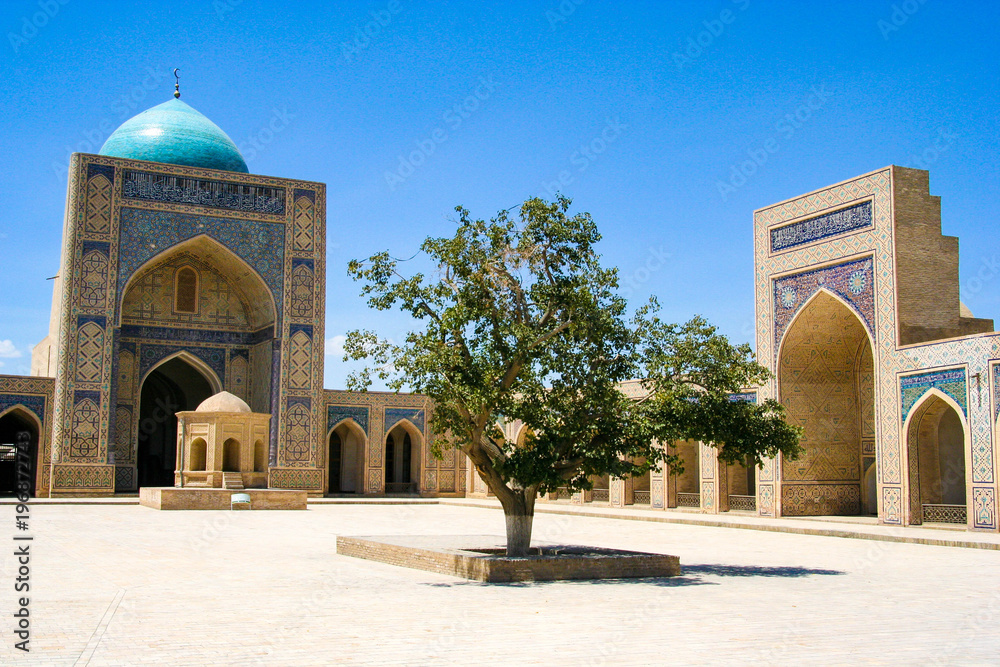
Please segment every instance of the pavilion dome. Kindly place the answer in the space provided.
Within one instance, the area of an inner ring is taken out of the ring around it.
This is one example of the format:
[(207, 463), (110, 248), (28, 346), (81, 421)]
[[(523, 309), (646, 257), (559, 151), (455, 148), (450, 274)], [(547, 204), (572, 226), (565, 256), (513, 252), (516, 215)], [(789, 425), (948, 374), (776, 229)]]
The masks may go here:
[(199, 412), (249, 413), (251, 412), (249, 405), (244, 401), (238, 397), (226, 391), (221, 391), (202, 402), (195, 411)]
[(100, 151), (100, 155), (211, 169), (248, 173), (247, 165), (234, 142), (215, 124), (205, 116), (181, 100), (175, 98), (147, 110), (129, 119), (110, 135)]

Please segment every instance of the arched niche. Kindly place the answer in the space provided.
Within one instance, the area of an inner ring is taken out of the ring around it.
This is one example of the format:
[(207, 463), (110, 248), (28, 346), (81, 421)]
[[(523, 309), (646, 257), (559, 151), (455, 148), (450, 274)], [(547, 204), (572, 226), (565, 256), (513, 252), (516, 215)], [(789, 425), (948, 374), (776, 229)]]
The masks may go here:
[(385, 444), (385, 456), (386, 493), (419, 493), (420, 483), (423, 438), (421, 433), (410, 420), (403, 419), (388, 429)]
[(202, 362), (192, 355), (185, 353), (179, 353), (162, 361), (147, 372), (141, 382), (136, 441), (136, 458), (139, 487), (174, 486), (177, 450), (177, 412), (193, 410), (203, 401), (218, 392), (222, 385), (218, 376)]
[(364, 465), (367, 439), (363, 430), (353, 419), (348, 418), (341, 421), (329, 430), (327, 441), (328, 446), (327, 457), (327, 492), (331, 494), (352, 493), (364, 493)]
[(911, 410), (905, 426), (910, 493), (910, 523), (917, 524), (932, 522), (966, 524), (968, 518), (967, 455), (969, 451), (969, 431), (961, 408), (950, 396), (933, 387), (920, 398)]
[(40, 435), (42, 431), (42, 422), (33, 411), (23, 405), (14, 405), (0, 413), (0, 497), (12, 497), (18, 495), (19, 484), (27, 484), (27, 494), (31, 497), (35, 496), (38, 465)]
[[(868, 390), (873, 374), (862, 378), (865, 360), (873, 357), (869, 332), (857, 313), (842, 298), (822, 288), (804, 304), (790, 323), (781, 342), (777, 368), (779, 398), (786, 408), (788, 421), (803, 428), (803, 454), (797, 461), (782, 461), (781, 511), (783, 515), (858, 515), (864, 510), (862, 486), (867, 456), (874, 463), (874, 435), (866, 441), (867, 429), (874, 426), (874, 392)], [(870, 452), (865, 451), (865, 442), (870, 443)]]

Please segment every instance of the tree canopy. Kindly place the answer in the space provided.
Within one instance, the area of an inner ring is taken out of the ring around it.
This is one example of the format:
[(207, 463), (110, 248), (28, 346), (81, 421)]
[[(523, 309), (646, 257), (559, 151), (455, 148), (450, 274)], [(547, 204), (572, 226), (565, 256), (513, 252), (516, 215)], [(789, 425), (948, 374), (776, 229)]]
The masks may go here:
[[(509, 555), (523, 555), (528, 547), (536, 496), (559, 487), (590, 488), (593, 475), (634, 476), (663, 465), (678, 473), (683, 466), (672, 443), (693, 438), (716, 445), (721, 461), (758, 463), (779, 453), (794, 458), (799, 452), (800, 431), (784, 422), (782, 405), (770, 400), (757, 403), (732, 400), (732, 394), (767, 381), (770, 373), (756, 362), (750, 345), (734, 345), (699, 316), (682, 325), (661, 322), (655, 299), (628, 315), (626, 301), (618, 293), (617, 269), (602, 267), (595, 246), (601, 238), (589, 213), (569, 214), (570, 200), (559, 196), (554, 203), (532, 198), (521, 205), (516, 216), (504, 210), (487, 223), (459, 207), (455, 236), (426, 239), (420, 247), (436, 268), (434, 275), (402, 275), (398, 262), (385, 251), (348, 265), (373, 309), (397, 308), (412, 315), (420, 325), (396, 345), (369, 331), (351, 331), (345, 344), (345, 358), (368, 359), (374, 364), (349, 377), (348, 388), (364, 391), (376, 374), (394, 390), (410, 389), (430, 396), (434, 404), (431, 425), (440, 438), (435, 447), (459, 447), (501, 503), (506, 514)], [(504, 436), (500, 420), (522, 420), (533, 434), (519, 445)], [(622, 383), (640, 380), (639, 391), (627, 396)]]

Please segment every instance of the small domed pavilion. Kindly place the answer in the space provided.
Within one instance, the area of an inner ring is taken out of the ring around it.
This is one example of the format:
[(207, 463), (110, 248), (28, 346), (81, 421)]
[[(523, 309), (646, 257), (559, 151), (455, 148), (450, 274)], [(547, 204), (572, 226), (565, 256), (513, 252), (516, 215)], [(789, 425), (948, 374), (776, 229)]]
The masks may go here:
[(176, 481), (177, 486), (238, 489), (267, 487), (270, 414), (254, 413), (245, 401), (225, 390), (206, 399), (193, 411), (178, 412), (178, 441)]

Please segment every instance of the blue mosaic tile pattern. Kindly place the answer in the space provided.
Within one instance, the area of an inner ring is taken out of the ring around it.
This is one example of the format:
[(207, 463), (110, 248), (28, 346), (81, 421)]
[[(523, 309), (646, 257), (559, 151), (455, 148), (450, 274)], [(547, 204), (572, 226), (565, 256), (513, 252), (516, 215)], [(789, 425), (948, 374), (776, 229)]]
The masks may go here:
[(184, 351), (197, 357), (212, 369), (220, 380), (226, 378), (225, 367), (225, 350), (217, 348), (205, 348), (186, 345), (182, 346), (143, 344), (141, 348), (141, 353), (139, 359), (139, 376), (144, 377), (147, 371), (163, 359), (177, 352)]
[(122, 194), (124, 198), (137, 200), (190, 205), (231, 210), (280, 215), (285, 214), (285, 192), (284, 188), (232, 183), (228, 182), (130, 170), (123, 170)]
[(101, 391), (85, 390), (74, 390), (74, 405), (84, 400), (90, 400), (100, 407), (101, 403)]
[(777, 252), (848, 232), (873, 227), (872, 206), (870, 200), (848, 207), (770, 230), (771, 252)]
[(156, 255), (181, 242), (200, 235), (206, 235), (214, 239), (245, 261), (259, 273), (274, 296), (279, 328), (283, 307), (283, 262), (285, 238), (285, 229), (282, 223), (257, 222), (170, 212), (135, 209), (126, 207), (121, 209), (119, 266), (117, 294), (123, 294), (126, 282), (143, 264)]
[(110, 244), (106, 242), (86, 240), (84, 240), (81, 245), (81, 254), (85, 255), (94, 250), (101, 252), (107, 257), (110, 252)]
[(874, 322), (875, 317), (874, 280), (873, 258), (859, 260), (789, 276), (774, 281), (775, 327), (775, 354), (778, 353), (782, 336), (791, 321), (802, 306), (818, 290), (825, 289), (839, 296), (845, 301), (852, 305), (874, 338), (875, 334)]
[(756, 392), (746, 392), (742, 393), (730, 394), (729, 399), (732, 402), (742, 402), (757, 403), (757, 396)]
[(45, 396), (28, 395), (20, 394), (8, 394), (0, 393), (0, 413), (16, 405), (22, 405), (34, 412), (43, 425), (45, 422)]
[(367, 436), (369, 435), (369, 408), (364, 406), (327, 405), (327, 431), (329, 431), (340, 422), (349, 418), (358, 424)]
[(412, 423), (422, 432), (424, 431), (424, 410), (411, 408), (386, 408), (384, 421), (387, 433), (396, 424), (401, 420), (406, 419)]
[(966, 372), (964, 368), (932, 372), (901, 377), (900, 381), (902, 412), (902, 422), (905, 423), (910, 411), (920, 398), (931, 388), (936, 388), (956, 401), (961, 408), (964, 416), (968, 417)]
[(106, 319), (104, 316), (92, 315), (81, 315), (77, 317), (77, 326), (82, 327), (88, 323), (95, 323), (103, 329), (106, 328)]
[(994, 420), (1000, 418), (1000, 364), (993, 367), (993, 393), (996, 402)]
[(179, 342), (189, 342), (232, 345), (254, 345), (274, 337), (274, 326), (269, 326), (254, 333), (194, 329), (179, 327), (156, 327), (140, 325), (123, 325), (120, 330), (122, 337), (134, 339)]
[(87, 179), (89, 180), (97, 175), (103, 175), (109, 182), (114, 183), (114, 167), (107, 165), (102, 165), (93, 163), (87, 164)]

